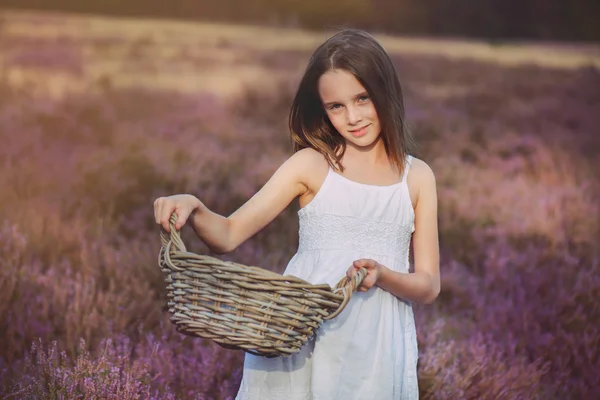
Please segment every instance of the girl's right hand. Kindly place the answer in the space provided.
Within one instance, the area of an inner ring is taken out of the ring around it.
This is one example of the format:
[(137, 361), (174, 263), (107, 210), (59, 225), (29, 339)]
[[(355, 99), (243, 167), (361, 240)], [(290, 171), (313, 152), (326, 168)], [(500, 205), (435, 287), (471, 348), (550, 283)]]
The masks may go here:
[(170, 218), (174, 211), (177, 215), (177, 219), (175, 227), (178, 231), (185, 224), (192, 212), (201, 206), (202, 202), (193, 195), (185, 194), (181, 194), (159, 198), (154, 201), (154, 214), (156, 223), (161, 225), (167, 232), (170, 232)]

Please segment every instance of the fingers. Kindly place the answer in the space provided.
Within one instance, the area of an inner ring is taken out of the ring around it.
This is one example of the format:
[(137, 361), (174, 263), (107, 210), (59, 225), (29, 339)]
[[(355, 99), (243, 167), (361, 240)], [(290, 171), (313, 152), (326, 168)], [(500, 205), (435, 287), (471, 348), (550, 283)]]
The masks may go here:
[(362, 267), (367, 268), (367, 272), (368, 271), (372, 268), (373, 260), (365, 259), (361, 259), (354, 261), (351, 267), (347, 270), (346, 274), (348, 278), (353, 278), (359, 269), (364, 268)]
[(174, 210), (177, 214), (177, 219), (175, 225), (176, 230), (180, 230), (183, 226), (189, 216), (189, 213), (187, 212), (182, 211), (181, 209)]
[(174, 225), (176, 230), (180, 230), (184, 226), (192, 211), (196, 209), (199, 201), (195, 197), (188, 195), (173, 195), (175, 196), (161, 197), (155, 200), (154, 205), (154, 210), (155, 220), (157, 224), (161, 225), (166, 232), (170, 232), (170, 222), (171, 216), (175, 213), (177, 217)]
[[(346, 274), (349, 279), (352, 279), (356, 274), (359, 267), (356, 267), (354, 264), (347, 270)], [(366, 292), (370, 287), (365, 287), (364, 284), (364, 280), (363, 283), (357, 287), (356, 291), (362, 292)]]
[(366, 292), (372, 287), (370, 286), (366, 286), (363, 284), (362, 284), (357, 287), (356, 291), (361, 292)]
[(170, 218), (173, 212), (175, 212), (176, 207), (175, 203), (167, 198), (162, 197), (155, 200), (154, 204), (154, 208), (155, 222), (161, 225), (166, 232), (170, 232)]
[[(162, 210), (165, 198), (161, 197), (155, 200), (154, 205), (154, 210), (155, 222), (158, 224), (162, 225)], [(164, 229), (164, 224), (163, 227)]]
[(370, 268), (374, 268), (376, 264), (375, 260), (369, 259), (360, 259), (353, 262), (353, 266), (358, 269), (359, 268), (364, 267), (370, 269)]
[(167, 201), (163, 201), (162, 203), (161, 201), (161, 206), (159, 212), (159, 222), (165, 231), (170, 232), (170, 216), (172, 212), (171, 210), (174, 206)]
[(377, 261), (370, 259), (360, 259), (354, 261), (351, 267), (347, 270), (346, 274), (350, 279), (354, 277), (359, 269), (365, 268), (367, 272), (367, 275), (357, 289), (357, 291), (361, 292), (365, 292), (372, 288), (375, 284), (375, 279), (373, 274), (376, 272), (377, 266)]
[(354, 278), (352, 277), (356, 274), (356, 270), (354, 266), (352, 266), (347, 270), (346, 274), (348, 278)]
[[(346, 274), (349, 279), (352, 279), (356, 273), (357, 272), (357, 268), (353, 265), (347, 270)], [(367, 288), (366, 288), (361, 284), (356, 290), (356, 291), (365, 292), (369, 289)]]

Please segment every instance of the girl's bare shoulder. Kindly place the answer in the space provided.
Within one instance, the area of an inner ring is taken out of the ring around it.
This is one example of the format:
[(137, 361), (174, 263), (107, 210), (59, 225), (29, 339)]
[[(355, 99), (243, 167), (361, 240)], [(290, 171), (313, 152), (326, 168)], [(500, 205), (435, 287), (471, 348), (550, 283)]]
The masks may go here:
[(328, 172), (329, 165), (323, 154), (312, 148), (305, 148), (293, 154), (294, 163), (300, 174), (300, 178), (306, 189), (305, 193), (316, 193), (322, 184)]
[(305, 148), (296, 152), (292, 157), (296, 158), (300, 164), (302, 164), (307, 168), (316, 167), (316, 169), (323, 168), (327, 169), (327, 162), (324, 156), (316, 150), (312, 148)]
[(412, 156), (411, 162), (410, 164), (409, 175), (416, 176), (420, 178), (425, 178), (428, 176), (433, 179), (434, 175), (432, 168), (424, 161), (416, 157)]
[(434, 173), (431, 167), (424, 161), (413, 156), (411, 162), (407, 178), (407, 183), (411, 192), (411, 197), (416, 201), (421, 193), (430, 193), (432, 190), (435, 191), (436, 182)]

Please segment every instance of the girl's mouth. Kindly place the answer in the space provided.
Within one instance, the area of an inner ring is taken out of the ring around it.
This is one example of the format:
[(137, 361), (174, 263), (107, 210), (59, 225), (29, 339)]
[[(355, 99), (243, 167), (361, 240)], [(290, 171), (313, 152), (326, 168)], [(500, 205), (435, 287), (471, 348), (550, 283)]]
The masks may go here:
[(358, 138), (364, 136), (367, 132), (370, 125), (370, 124), (361, 128), (353, 130), (350, 130), (351, 135)]

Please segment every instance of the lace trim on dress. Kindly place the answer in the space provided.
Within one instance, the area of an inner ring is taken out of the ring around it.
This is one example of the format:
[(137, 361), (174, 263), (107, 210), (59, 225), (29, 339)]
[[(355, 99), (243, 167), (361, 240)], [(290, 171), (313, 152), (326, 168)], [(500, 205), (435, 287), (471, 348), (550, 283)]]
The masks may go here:
[(407, 257), (406, 249), (408, 249), (411, 238), (411, 231), (401, 224), (385, 222), (331, 214), (320, 214), (316, 216), (300, 215), (300, 231), (298, 252), (313, 250), (351, 249), (398, 258), (403, 261)]

